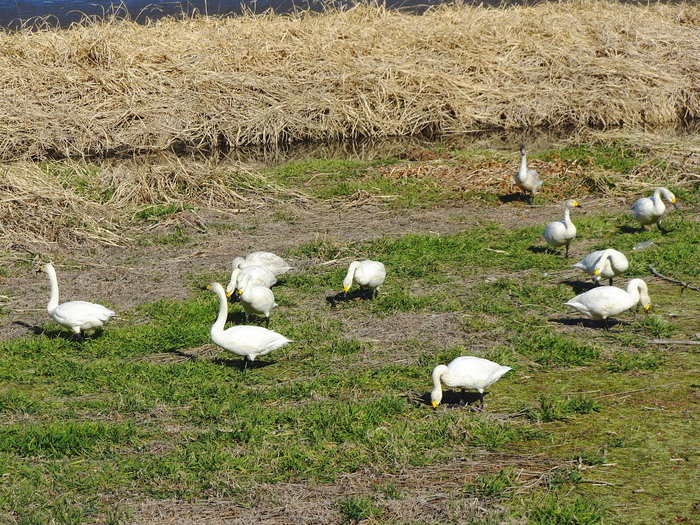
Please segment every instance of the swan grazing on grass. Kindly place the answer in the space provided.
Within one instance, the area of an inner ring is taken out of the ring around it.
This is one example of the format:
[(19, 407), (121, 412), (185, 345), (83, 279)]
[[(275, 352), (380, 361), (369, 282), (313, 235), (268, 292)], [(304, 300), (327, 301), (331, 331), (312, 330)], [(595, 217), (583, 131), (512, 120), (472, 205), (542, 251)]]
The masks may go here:
[(251, 275), (254, 284), (271, 288), (277, 281), (275, 274), (268, 269), (261, 266), (255, 266), (246, 266), (243, 270), (237, 266), (234, 266), (232, 272), (230, 280), (225, 290), (227, 294), (231, 294), (235, 292), (238, 283), (244, 275)]
[(112, 317), (117, 315), (115, 312), (101, 305), (84, 301), (71, 301), (59, 304), (59, 291), (57, 278), (55, 268), (51, 263), (47, 263), (38, 270), (47, 274), (49, 278), (51, 288), (49, 301), (47, 306), (47, 310), (51, 318), (59, 324), (70, 329), (82, 340), (82, 332), (89, 329), (100, 327)]
[(284, 259), (271, 252), (254, 252), (247, 255), (245, 258), (237, 257), (233, 259), (233, 268), (240, 267), (238, 268), (244, 269), (249, 266), (261, 266), (269, 270), (277, 276), (287, 273), (291, 268)]
[(386, 274), (384, 263), (368, 260), (355, 261), (350, 264), (347, 274), (343, 281), (343, 289), (346, 294), (352, 285), (353, 280), (357, 282), (363, 292), (368, 290), (373, 298), (378, 292), (378, 288), (384, 283)]
[(542, 182), (536, 170), (528, 169), (527, 164), (526, 150), (524, 146), (520, 147), (521, 162), (520, 169), (515, 175), (513, 180), (516, 186), (517, 186), (522, 190), (530, 193), (529, 203), (533, 205), (535, 196), (542, 183)]
[(244, 309), (247, 323), (252, 314), (264, 316), (269, 324), (270, 311), (278, 305), (275, 302), (273, 292), (267, 287), (254, 284), (253, 279), (251, 275), (242, 275), (238, 281), (236, 292)]
[(613, 249), (605, 249), (592, 252), (580, 261), (572, 266), (579, 269), (593, 276), (594, 281), (600, 282), (600, 279), (609, 279), (609, 285), (613, 285), (613, 277), (618, 276), (625, 272), (629, 266), (628, 260), (623, 253)]
[(582, 314), (594, 320), (604, 320), (606, 329), (608, 329), (607, 318), (613, 316), (632, 308), (640, 302), (646, 314), (651, 307), (647, 284), (642, 279), (636, 278), (629, 281), (626, 290), (611, 286), (601, 286), (590, 290), (573, 298), (565, 304), (575, 309)]
[(256, 357), (265, 355), (287, 344), (292, 341), (278, 333), (259, 326), (244, 325), (234, 326), (224, 330), (225, 323), (228, 315), (228, 303), (226, 293), (221, 283), (214, 282), (206, 287), (212, 291), (219, 297), (219, 312), (216, 320), (210, 331), (212, 341), (222, 348), (237, 355), (242, 356), (246, 359), (246, 363), (254, 361)]
[(569, 258), (569, 245), (576, 236), (577, 230), (570, 218), (570, 210), (575, 207), (580, 207), (579, 203), (575, 200), (567, 200), (564, 206), (564, 217), (562, 221), (556, 221), (548, 223), (543, 231), (542, 236), (549, 245), (555, 248), (565, 246), (565, 257)]
[(433, 389), (431, 393), (431, 401), (434, 408), (440, 404), (443, 393), (441, 383), (450, 388), (469, 389), (476, 389), (480, 394), (480, 403), (482, 407), (484, 390), (497, 381), (507, 372), (512, 369), (486, 359), (470, 356), (462, 356), (456, 358), (447, 365), (438, 365), (432, 372)]
[(654, 192), (652, 196), (647, 198), (640, 198), (636, 200), (631, 209), (633, 215), (641, 225), (643, 229), (646, 229), (646, 225), (656, 224), (660, 230), (665, 231), (661, 225), (661, 220), (665, 212), (666, 208), (663, 202), (664, 199), (676, 207), (676, 199), (672, 192), (665, 188), (659, 187)]

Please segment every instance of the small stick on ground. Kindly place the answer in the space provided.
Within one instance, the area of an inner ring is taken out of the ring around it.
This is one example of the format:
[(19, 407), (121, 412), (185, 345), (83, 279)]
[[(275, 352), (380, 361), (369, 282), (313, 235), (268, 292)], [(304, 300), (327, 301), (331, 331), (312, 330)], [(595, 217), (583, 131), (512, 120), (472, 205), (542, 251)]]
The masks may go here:
[(700, 292), (700, 288), (690, 285), (686, 282), (667, 277), (661, 274), (650, 264), (646, 265), (651, 272), (651, 273), (656, 276), (662, 279), (672, 283), (681, 285), (683, 288), (687, 288), (696, 291)]

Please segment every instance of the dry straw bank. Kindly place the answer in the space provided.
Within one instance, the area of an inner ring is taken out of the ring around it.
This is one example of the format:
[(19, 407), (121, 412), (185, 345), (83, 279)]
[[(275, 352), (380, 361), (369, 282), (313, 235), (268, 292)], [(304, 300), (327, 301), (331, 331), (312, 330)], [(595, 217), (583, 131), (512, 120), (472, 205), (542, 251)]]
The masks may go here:
[(418, 16), (367, 4), (344, 10), (279, 16), (268, 14), (219, 19), (207, 18), (166, 19), (144, 26), (128, 21), (89, 22), (66, 30), (47, 29), (0, 34), (0, 68), (3, 73), (0, 97), (0, 154), (6, 159), (58, 156), (73, 157), (168, 150), (207, 150), (248, 145), (396, 136), (423, 133), (459, 133), (480, 130), (542, 127), (575, 130), (623, 126), (635, 130), (694, 121), (700, 112), (700, 6), (693, 4), (630, 5), (602, 0), (579, 1), (496, 8), (445, 5)]

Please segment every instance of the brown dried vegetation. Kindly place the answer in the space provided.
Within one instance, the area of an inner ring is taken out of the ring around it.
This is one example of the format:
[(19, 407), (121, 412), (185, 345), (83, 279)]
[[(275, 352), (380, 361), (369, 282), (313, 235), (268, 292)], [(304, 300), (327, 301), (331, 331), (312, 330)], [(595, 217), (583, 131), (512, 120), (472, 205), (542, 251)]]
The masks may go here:
[(320, 13), (305, 12), (284, 16), (269, 14), (220, 19), (202, 18), (168, 19), (142, 26), (127, 20), (88, 23), (65, 30), (24, 31), (0, 35), (0, 67), (3, 72), (0, 101), (0, 154), (4, 159), (52, 156), (70, 157), (169, 150), (208, 150), (248, 145), (412, 135), (422, 133), (456, 133), (490, 129), (519, 129), (542, 127), (576, 130), (620, 126), (635, 129), (674, 125), (696, 119), (700, 112), (700, 6), (691, 4), (637, 6), (599, 0), (582, 0), (523, 7), (488, 8), (451, 5), (439, 7), (419, 16), (369, 5)]

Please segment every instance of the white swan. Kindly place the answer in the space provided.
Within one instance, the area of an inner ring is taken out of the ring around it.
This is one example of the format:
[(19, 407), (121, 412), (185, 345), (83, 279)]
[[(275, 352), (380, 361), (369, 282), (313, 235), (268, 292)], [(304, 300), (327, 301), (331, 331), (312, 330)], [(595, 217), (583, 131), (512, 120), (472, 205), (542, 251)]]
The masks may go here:
[(269, 324), (270, 311), (278, 305), (275, 302), (273, 292), (266, 286), (255, 285), (251, 275), (242, 275), (238, 281), (236, 292), (244, 309), (247, 323), (252, 314), (264, 316)]
[(277, 281), (275, 274), (268, 269), (261, 266), (254, 265), (252, 266), (246, 266), (243, 270), (237, 266), (234, 266), (232, 272), (229, 282), (225, 290), (227, 294), (231, 294), (235, 292), (238, 282), (243, 275), (251, 275), (254, 284), (271, 288)]
[(548, 223), (543, 231), (542, 236), (549, 245), (555, 248), (565, 245), (565, 257), (569, 258), (569, 246), (571, 242), (576, 236), (577, 230), (570, 218), (570, 210), (581, 205), (575, 200), (567, 200), (564, 206), (564, 217), (562, 221), (556, 221)]
[(51, 318), (59, 324), (70, 329), (82, 340), (82, 336), (81, 332), (93, 328), (100, 327), (112, 317), (117, 315), (115, 312), (101, 305), (84, 301), (70, 301), (59, 304), (59, 291), (57, 278), (55, 268), (51, 263), (47, 263), (38, 270), (47, 274), (49, 278), (51, 288), (49, 301), (47, 306), (47, 310)]
[(672, 192), (665, 188), (659, 187), (654, 192), (652, 196), (647, 198), (640, 198), (636, 200), (632, 207), (632, 214), (645, 230), (646, 225), (656, 224), (659, 229), (663, 231), (661, 224), (661, 220), (665, 212), (666, 207), (663, 202), (663, 198), (676, 207), (676, 199)]
[(642, 279), (636, 278), (629, 281), (626, 290), (611, 286), (603, 286), (595, 288), (577, 296), (565, 303), (579, 312), (594, 320), (603, 320), (607, 329), (607, 319), (633, 307), (640, 302), (646, 314), (651, 307), (647, 284)]
[(355, 280), (363, 291), (369, 290), (373, 298), (378, 292), (378, 288), (385, 282), (386, 273), (384, 264), (380, 262), (369, 260), (355, 261), (350, 264), (347, 274), (343, 281), (343, 291), (347, 293)]
[(526, 151), (524, 146), (520, 147), (521, 160), (520, 169), (515, 175), (513, 181), (520, 189), (531, 194), (529, 200), (530, 204), (533, 204), (535, 196), (542, 183), (542, 182), (536, 170), (528, 169), (527, 164)]
[(623, 253), (613, 249), (595, 251), (589, 254), (580, 261), (572, 266), (579, 269), (593, 276), (594, 281), (598, 282), (602, 279), (609, 279), (609, 285), (613, 284), (613, 277), (620, 275), (628, 269), (629, 263), (626, 257)]
[(206, 287), (212, 291), (219, 297), (220, 306), (218, 316), (210, 332), (212, 341), (223, 349), (245, 358), (247, 362), (252, 361), (257, 357), (265, 355), (287, 344), (292, 341), (278, 333), (259, 326), (243, 325), (234, 326), (224, 330), (224, 326), (228, 315), (228, 303), (226, 293), (221, 283), (214, 282)]
[(432, 372), (433, 389), (431, 393), (431, 401), (434, 408), (440, 404), (443, 395), (441, 383), (448, 388), (475, 389), (481, 394), (480, 398), (482, 407), (484, 390), (497, 381), (507, 372), (512, 369), (486, 359), (470, 356), (462, 356), (456, 358), (447, 365), (438, 365)]
[(237, 257), (233, 259), (233, 268), (240, 267), (242, 270), (248, 266), (261, 266), (266, 268), (278, 276), (286, 273), (293, 268), (282, 258), (271, 252), (254, 252), (247, 255), (245, 258)]

